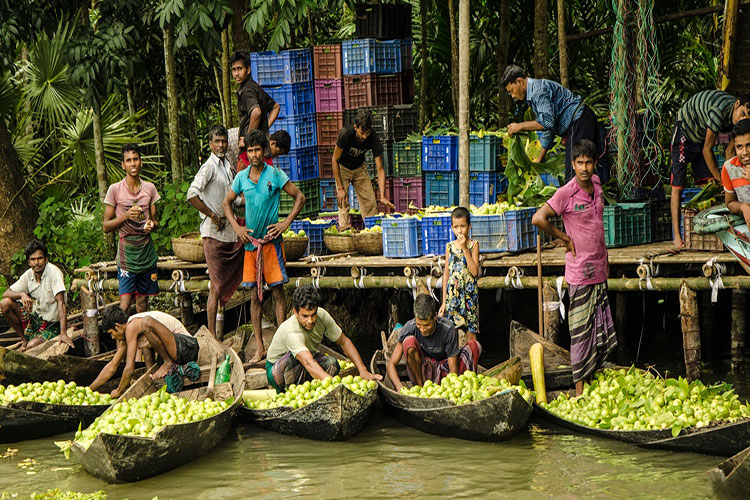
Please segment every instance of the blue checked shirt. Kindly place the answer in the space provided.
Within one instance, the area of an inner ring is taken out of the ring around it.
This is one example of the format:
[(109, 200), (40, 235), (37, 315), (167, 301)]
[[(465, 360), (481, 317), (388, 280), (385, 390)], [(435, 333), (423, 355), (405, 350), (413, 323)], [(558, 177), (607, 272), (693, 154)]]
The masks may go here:
[(527, 86), (526, 99), (536, 116), (536, 121), (543, 126), (545, 130), (537, 132), (542, 147), (548, 150), (554, 145), (554, 135), (565, 137), (572, 122), (581, 116), (583, 109), (581, 102), (581, 97), (573, 93), (568, 89), (553, 81), (542, 79), (527, 78)]

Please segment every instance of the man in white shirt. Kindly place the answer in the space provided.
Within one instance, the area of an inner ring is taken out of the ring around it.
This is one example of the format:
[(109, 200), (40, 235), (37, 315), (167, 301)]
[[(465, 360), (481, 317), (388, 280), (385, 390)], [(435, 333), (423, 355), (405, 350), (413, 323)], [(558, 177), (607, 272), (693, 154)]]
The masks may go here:
[(58, 267), (49, 263), (47, 247), (39, 240), (32, 240), (24, 250), (29, 269), (3, 293), (0, 308), (4, 317), (21, 338), (21, 342), (12, 347), (20, 346), (22, 352), (55, 337), (72, 347), (73, 343), (67, 334), (66, 307), (66, 291), (62, 273)]

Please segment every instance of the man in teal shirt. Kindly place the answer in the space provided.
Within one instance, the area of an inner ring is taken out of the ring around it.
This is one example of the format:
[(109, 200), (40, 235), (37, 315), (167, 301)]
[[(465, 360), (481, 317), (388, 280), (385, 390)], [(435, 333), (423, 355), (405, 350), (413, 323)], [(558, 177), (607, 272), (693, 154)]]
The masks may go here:
[[(251, 166), (238, 173), (223, 202), (223, 210), (238, 237), (245, 245), (245, 253), (243, 275), (243, 286), (250, 288), (257, 287), (258, 293), (251, 295), (251, 318), (256, 341), (256, 352), (250, 363), (262, 360), (266, 353), (262, 338), (262, 305), (264, 282), (271, 288), (274, 301), (277, 324), (280, 325), (285, 319), (286, 310), (283, 289), (283, 284), (289, 281), (286, 271), (282, 240), (282, 235), (289, 227), (304, 205), (305, 197), (282, 170), (268, 165), (263, 160), (263, 153), (268, 147), (268, 139), (261, 131), (253, 130), (246, 137), (247, 156)], [(232, 215), (232, 205), (237, 196), (244, 194), (246, 227), (240, 226)], [(278, 213), (281, 189), (294, 199), (294, 205), (290, 213), (284, 220), (279, 221)]]

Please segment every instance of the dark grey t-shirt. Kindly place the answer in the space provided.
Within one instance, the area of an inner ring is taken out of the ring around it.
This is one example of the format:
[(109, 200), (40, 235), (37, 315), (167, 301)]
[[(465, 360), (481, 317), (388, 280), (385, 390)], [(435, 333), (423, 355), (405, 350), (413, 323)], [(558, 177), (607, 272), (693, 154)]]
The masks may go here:
[(383, 149), (382, 145), (376, 133), (373, 129), (366, 139), (361, 142), (357, 139), (355, 131), (353, 127), (344, 127), (340, 131), (335, 145), (342, 149), (342, 154), (338, 164), (348, 169), (355, 169), (364, 165), (366, 152), (372, 149), (373, 157), (375, 158), (383, 154)]
[(443, 317), (437, 317), (435, 329), (432, 335), (425, 337), (417, 327), (414, 319), (410, 320), (401, 328), (398, 338), (398, 342), (402, 343), (409, 336), (415, 336), (425, 354), (438, 361), (451, 357), (457, 356), (459, 352), (457, 332), (452, 321)]

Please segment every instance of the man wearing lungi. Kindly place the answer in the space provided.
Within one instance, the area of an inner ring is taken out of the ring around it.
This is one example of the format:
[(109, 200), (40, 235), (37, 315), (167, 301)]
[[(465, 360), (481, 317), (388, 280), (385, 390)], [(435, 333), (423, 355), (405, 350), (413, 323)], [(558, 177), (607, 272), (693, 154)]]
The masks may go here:
[[(596, 149), (594, 143), (584, 138), (573, 146), (572, 157), (575, 177), (556, 192), (551, 199), (536, 212), (533, 218), (533, 224), (554, 237), (564, 241), (566, 248), (565, 278), (568, 284), (570, 297), (569, 327), (571, 339), (571, 360), (577, 396), (581, 394), (585, 383), (590, 382), (593, 374), (617, 344), (607, 293), (608, 257), (605, 242), (602, 190), (600, 180), (594, 173), (596, 166)], [(562, 217), (566, 233), (558, 229), (548, 220), (557, 214)]]
[(309, 284), (295, 290), (293, 297), (293, 315), (281, 324), (275, 334), (269, 347), (266, 363), (267, 380), (279, 393), (292, 384), (299, 384), (312, 379), (320, 380), (339, 374), (339, 364), (336, 358), (322, 354), (318, 350), (323, 338), (336, 343), (357, 368), (361, 377), (366, 380), (383, 378), (379, 375), (373, 375), (368, 371), (352, 341), (345, 335), (328, 312), (319, 305), (319, 296), (317, 290)]
[[(207, 302), (207, 319), (209, 331), (217, 337), (216, 328), (217, 304), (225, 305), (230, 299), (241, 283), (244, 258), (243, 247), (232, 227), (228, 224), (222, 207), (222, 203), (235, 177), (235, 166), (226, 161), (225, 155), (228, 147), (227, 129), (219, 124), (212, 126), (209, 132), (209, 145), (212, 153), (196, 174), (187, 194), (188, 200), (200, 213), (201, 221), (200, 230), (211, 284)], [(235, 202), (241, 202), (241, 198), (237, 198)]]
[[(251, 318), (256, 341), (256, 354), (249, 362), (257, 362), (264, 358), (266, 354), (262, 339), (262, 305), (264, 284), (268, 283), (274, 299), (277, 324), (284, 323), (286, 311), (283, 284), (289, 281), (285, 266), (282, 236), (304, 205), (305, 197), (291, 181), (283, 170), (267, 165), (263, 160), (264, 151), (268, 148), (268, 140), (264, 133), (258, 130), (254, 130), (246, 136), (246, 146), (250, 167), (237, 174), (222, 203), (224, 213), (241, 242), (245, 244), (245, 249), (242, 285), (248, 288), (257, 288), (257, 293), (251, 293)], [(241, 226), (233, 216), (233, 203), (242, 193), (245, 199), (245, 227)], [(283, 220), (279, 220), (280, 194), (282, 190), (295, 201), (291, 210)]]
[(450, 319), (437, 316), (438, 304), (429, 294), (419, 294), (414, 302), (414, 319), (410, 320), (400, 329), (396, 345), (386, 366), (386, 371), (396, 390), (400, 390), (402, 386), (397, 370), (397, 364), (405, 354), (408, 376), (413, 384), (422, 386), (427, 379), (437, 384), (450, 373), (460, 374), (467, 370), (476, 371), (482, 348), (478, 341), (472, 339), (459, 349), (457, 330)]

